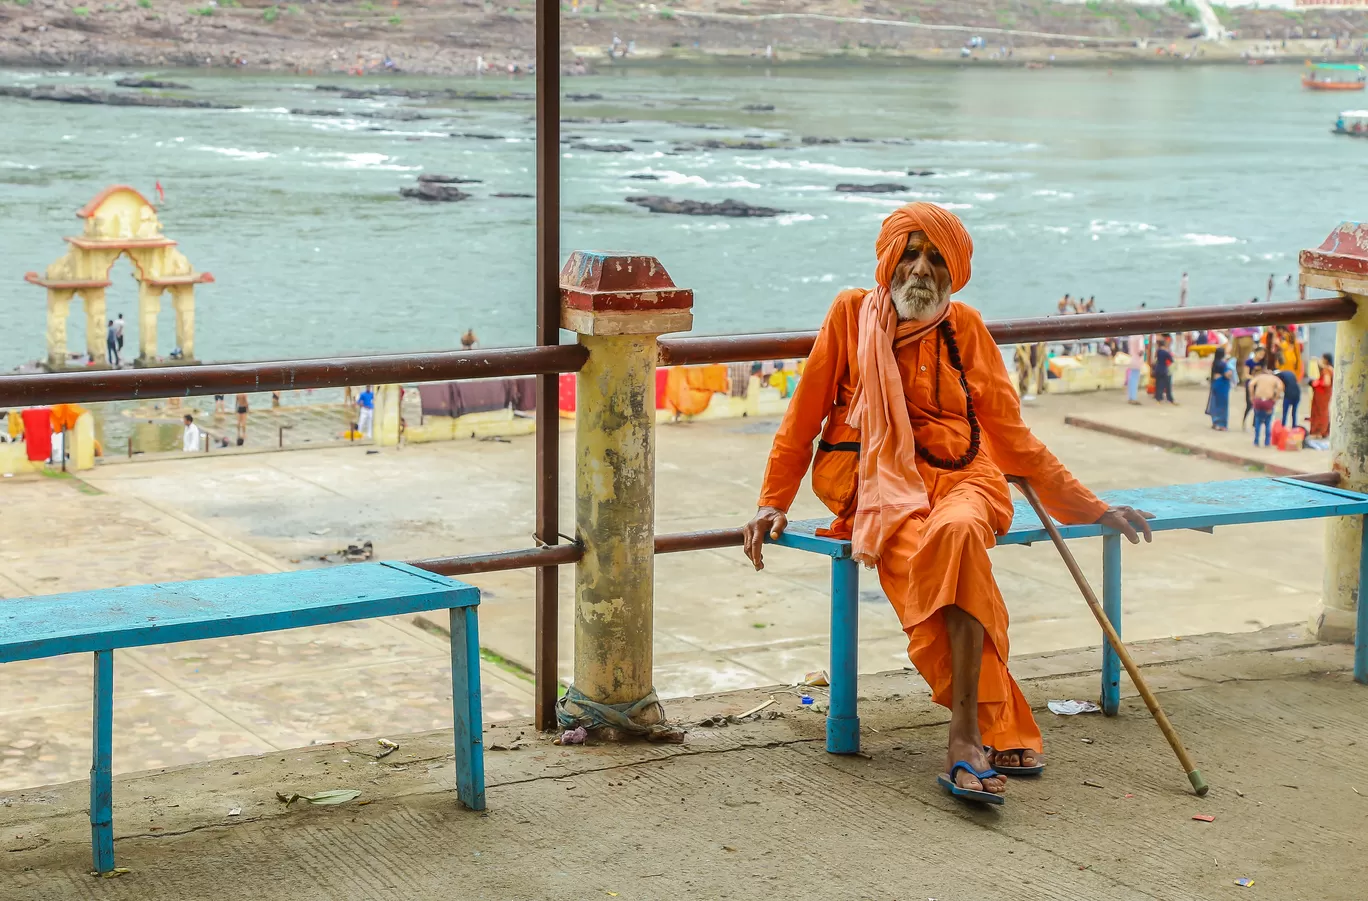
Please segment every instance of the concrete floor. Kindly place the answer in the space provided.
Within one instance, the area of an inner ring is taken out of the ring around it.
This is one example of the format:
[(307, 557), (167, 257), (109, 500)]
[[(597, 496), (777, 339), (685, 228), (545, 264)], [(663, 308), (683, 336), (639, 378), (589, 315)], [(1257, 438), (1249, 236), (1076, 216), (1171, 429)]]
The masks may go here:
[[(79, 898), (137, 901), (423, 899), (932, 899), (962, 901), (1267, 898), (1282, 901), (1356, 901), (1363, 897), (1363, 822), (1368, 813), (1368, 784), (1360, 786), (1368, 731), (1368, 689), (1348, 679), (1348, 647), (1306, 645), (1278, 631), (1151, 642), (1134, 647), (1150, 682), (1213, 787), (1207, 798), (1197, 799), (1142, 704), (1128, 695), (1119, 718), (1055, 716), (1041, 709), (1047, 699), (1094, 695), (1096, 650), (1020, 658), (1013, 664), (1044, 728), (1049, 766), (1042, 779), (1012, 779), (1005, 808), (976, 809), (948, 799), (934, 784), (944, 756), (944, 713), (904, 671), (863, 678), (864, 755), (836, 758), (822, 750), (822, 719), (782, 688), (675, 701), (669, 711), (684, 722), (746, 710), (772, 694), (779, 717), (722, 728), (692, 728), (683, 744), (556, 748), (522, 722), (488, 729), (489, 810), (483, 815), (461, 809), (454, 798), (449, 732), (399, 737), (400, 751), (376, 762), (374, 739), (118, 778), (114, 787), (116, 855), (129, 872), (116, 879), (90, 879), (85, 781), (0, 797), (0, 898), (32, 901)], [(284, 807), (275, 793), (357, 787), (360, 800), (335, 808)]]
[[(353, 448), (112, 463), (85, 475), (85, 480), (13, 479), (0, 484), (0, 595), (18, 596), (308, 566), (352, 540), (370, 538), (382, 558), (401, 559), (532, 545), (532, 440), (520, 437), (508, 443), (468, 441), (413, 446), (376, 454)], [(407, 621), (377, 621), (233, 640), (126, 652), (118, 657), (116, 773), (374, 734), (435, 729), (448, 724), (446, 644)], [(828, 566), (815, 556), (775, 549), (764, 573), (755, 574), (737, 549), (657, 557), (655, 667), (657, 690), (666, 697), (789, 682), (828, 664)], [(1164, 535), (1155, 544), (1126, 550), (1125, 628), (1130, 639), (1245, 630), (1304, 619), (1320, 595), (1323, 525), (1311, 522)], [(722, 420), (660, 427), (658, 463), (658, 528), (665, 532), (741, 524), (751, 513), (775, 420)], [(0, 790), (79, 778), (88, 767), (90, 661), (82, 657), (6, 665), (0, 703)], [(1026, 410), (1029, 422), (1081, 478), (1097, 490), (1244, 477), (1241, 467), (1166, 452), (1061, 424), (1066, 411), (1115, 409), (1142, 430), (1175, 410), (1127, 406), (1117, 394), (1042, 397)], [(1094, 644), (1098, 632), (1056, 554), (1045, 546), (996, 549), (993, 561), (1013, 615), (1012, 652), (1021, 655)], [(484, 646), (513, 663), (530, 664), (534, 645), (531, 573), (515, 572), (472, 577), (483, 592), (481, 631)], [(873, 672), (905, 666), (905, 639), (875, 579), (863, 581), (861, 668)], [(530, 711), (530, 682), (505, 666), (485, 665), (486, 714), (493, 721)], [(561, 675), (571, 678), (573, 569), (562, 571)], [(573, 534), (572, 432), (563, 436), (563, 533)], [(1075, 551), (1097, 580), (1101, 545), (1078, 541)], [(794, 515), (817, 516), (822, 510), (805, 490)], [(1200, 405), (1186, 404), (1176, 412), (1201, 424)]]

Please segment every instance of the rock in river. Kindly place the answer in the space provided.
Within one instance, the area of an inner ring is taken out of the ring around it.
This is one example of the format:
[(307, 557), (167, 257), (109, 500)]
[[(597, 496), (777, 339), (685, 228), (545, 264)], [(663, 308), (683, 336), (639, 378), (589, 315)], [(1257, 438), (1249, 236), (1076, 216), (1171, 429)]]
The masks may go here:
[(16, 85), (0, 85), (0, 95), (40, 101), (102, 105), (177, 108), (236, 109), (241, 107), (209, 101), (138, 93), (113, 92), (91, 87), (43, 85), (32, 86)]
[(445, 184), (477, 184), (482, 183), (482, 180), (457, 176), (452, 176), (428, 173), (418, 175), (418, 183)]
[(727, 199), (718, 204), (691, 200), (678, 200), (661, 196), (648, 195), (626, 197), (627, 202), (641, 206), (653, 212), (697, 216), (719, 216), (739, 218), (782, 216), (786, 211), (771, 208), (752, 206), (743, 202)]
[(631, 152), (634, 148), (625, 144), (591, 144), (582, 142), (571, 144), (571, 149), (591, 151), (606, 153), (620, 153)]
[(118, 79), (114, 82), (118, 87), (132, 88), (178, 90), (192, 90), (190, 85), (177, 82), (146, 78), (137, 78), (128, 77)]
[(468, 199), (470, 195), (451, 185), (429, 181), (419, 181), (415, 187), (405, 187), (400, 189), (400, 193), (403, 197), (432, 202), (453, 202)]
[(847, 183), (840, 183), (835, 188), (836, 192), (849, 193), (896, 193), (908, 191), (907, 185), (893, 183), (879, 183), (866, 185)]

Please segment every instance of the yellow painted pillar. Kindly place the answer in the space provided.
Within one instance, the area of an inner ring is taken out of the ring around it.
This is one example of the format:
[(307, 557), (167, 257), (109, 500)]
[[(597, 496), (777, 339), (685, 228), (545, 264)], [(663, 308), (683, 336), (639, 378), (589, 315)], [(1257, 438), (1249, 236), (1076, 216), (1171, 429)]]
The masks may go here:
[(138, 300), (139, 340), (139, 355), (136, 361), (137, 365), (154, 365), (157, 360), (157, 321), (161, 303), (162, 287), (148, 285), (139, 281)]
[(95, 468), (95, 431), (93, 414), (87, 411), (78, 417), (72, 429), (67, 432), (66, 440), (70, 442), (67, 452), (69, 457), (69, 467), (76, 472)]
[(70, 303), (75, 291), (68, 289), (57, 289), (49, 288), (47, 292), (47, 345), (48, 369), (59, 370), (66, 368), (67, 362), (67, 321)]
[(86, 343), (88, 357), (97, 365), (107, 365), (107, 340), (106, 293), (104, 287), (98, 288), (83, 288), (80, 292), (84, 303), (86, 322)]
[(194, 337), (195, 301), (193, 285), (178, 285), (169, 289), (171, 293), (173, 309), (175, 314), (176, 346), (182, 351), (182, 362), (194, 361)]
[[(1340, 474), (1339, 488), (1368, 494), (1368, 250), (1368, 224), (1344, 223), (1316, 250), (1304, 250), (1300, 257), (1300, 283), (1303, 294), (1307, 288), (1342, 292), (1358, 304), (1356, 316), (1337, 325), (1330, 437), (1333, 470)], [(1350, 642), (1354, 636), (1360, 572), (1362, 522), (1360, 517), (1335, 517), (1327, 520), (1322, 599), (1310, 616), (1310, 629), (1316, 640)]]
[(400, 385), (381, 385), (376, 387), (372, 431), (376, 445), (393, 447), (398, 445), (400, 433)]
[(562, 326), (576, 332), (589, 354), (588, 363), (577, 375), (576, 426), (576, 537), (585, 550), (576, 570), (574, 683), (557, 710), (561, 725), (605, 726), (603, 705), (613, 707), (634, 726), (602, 728), (605, 738), (643, 730), (664, 722), (664, 709), (654, 700), (653, 673), (654, 474), (655, 452), (655, 370), (658, 335), (692, 327), (692, 291), (676, 288), (664, 269), (650, 256), (575, 252), (561, 272)]

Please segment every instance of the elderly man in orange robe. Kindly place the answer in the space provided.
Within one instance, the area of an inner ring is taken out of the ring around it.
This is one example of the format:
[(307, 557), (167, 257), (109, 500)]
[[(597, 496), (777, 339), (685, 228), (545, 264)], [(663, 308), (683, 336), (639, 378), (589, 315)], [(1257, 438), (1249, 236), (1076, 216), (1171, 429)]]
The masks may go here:
[(1008, 670), (1008, 614), (987, 553), (1010, 526), (1014, 512), (1007, 476), (1029, 479), (1051, 514), (1065, 523), (1102, 523), (1138, 542), (1137, 527), (1150, 539), (1145, 513), (1125, 507), (1110, 508), (1073, 477), (1022, 422), (1018, 398), (998, 349), (977, 310), (951, 299), (970, 279), (972, 242), (959, 217), (931, 203), (912, 203), (888, 216), (876, 243), (876, 288), (843, 291), (832, 305), (773, 444), (755, 517), (745, 527), (745, 553), (760, 570), (765, 537), (777, 538), (818, 444), (812, 487), (837, 517), (826, 534), (851, 538), (856, 561), (874, 567), (908, 637), (910, 659), (929, 684), (935, 701), (951, 710), (944, 788), (958, 797), (1002, 803), (1007, 774), (1035, 774), (1043, 767), (1042, 737), (1030, 707)]

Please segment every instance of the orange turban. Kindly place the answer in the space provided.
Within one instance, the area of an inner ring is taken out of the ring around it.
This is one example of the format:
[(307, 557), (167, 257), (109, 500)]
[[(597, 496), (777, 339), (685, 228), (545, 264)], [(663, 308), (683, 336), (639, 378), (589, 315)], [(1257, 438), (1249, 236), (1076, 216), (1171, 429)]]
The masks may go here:
[(937, 205), (926, 202), (914, 202), (899, 208), (884, 220), (875, 248), (878, 259), (876, 281), (879, 286), (889, 287), (893, 273), (906, 249), (909, 233), (921, 230), (942, 255), (950, 272), (952, 293), (960, 291), (970, 280), (973, 242), (959, 217)]

